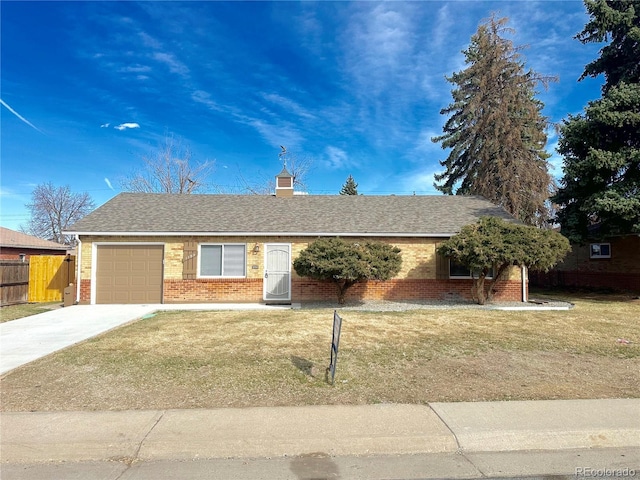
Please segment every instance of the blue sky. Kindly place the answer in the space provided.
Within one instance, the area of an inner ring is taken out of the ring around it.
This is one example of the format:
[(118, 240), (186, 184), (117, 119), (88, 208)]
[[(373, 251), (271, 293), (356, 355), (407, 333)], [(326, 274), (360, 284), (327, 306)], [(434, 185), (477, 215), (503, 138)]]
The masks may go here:
[[(448, 154), (429, 139), (441, 133), (446, 118), (438, 112), (451, 102), (451, 86), (444, 77), (464, 68), (463, 53), (476, 29), (492, 12), (509, 17), (515, 45), (528, 45), (524, 53), (527, 66), (543, 74), (557, 75), (559, 80), (537, 96), (545, 103), (544, 113), (554, 124), (600, 96), (601, 79), (578, 80), (586, 64), (595, 58), (601, 45), (583, 45), (572, 37), (584, 27), (587, 17), (582, 1), (563, 1), (275, 2), (17, 2), (0, 2), (1, 32), (1, 226), (16, 229), (28, 221), (27, 204), (34, 186), (49, 181), (58, 186), (69, 185), (73, 192), (88, 192), (99, 206), (120, 192), (120, 180), (141, 167), (143, 156), (153, 154), (168, 134), (179, 138), (191, 148), (193, 162), (215, 161), (210, 181), (222, 192), (241, 193), (242, 180), (263, 185), (281, 170), (280, 145), (312, 165), (306, 181), (309, 194), (337, 194), (350, 173), (356, 180), (360, 194), (435, 194), (433, 174), (443, 171), (439, 164)], [(561, 175), (561, 160), (554, 151), (557, 137), (551, 128), (548, 148), (556, 177)]]

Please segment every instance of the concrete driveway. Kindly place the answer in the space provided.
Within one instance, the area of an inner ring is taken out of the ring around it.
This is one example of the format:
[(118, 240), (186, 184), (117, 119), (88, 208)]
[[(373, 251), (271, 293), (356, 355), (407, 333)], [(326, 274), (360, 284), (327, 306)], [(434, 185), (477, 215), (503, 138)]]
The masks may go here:
[(0, 376), (18, 367), (62, 349), (126, 324), (130, 323), (156, 311), (163, 310), (270, 310), (277, 308), (292, 308), (292, 306), (271, 306), (256, 304), (152, 304), (148, 305), (79, 305), (53, 310), (0, 324)]
[(57, 309), (0, 324), (0, 375), (13, 369), (64, 348), (138, 319), (156, 310), (155, 306), (143, 305), (78, 305), (70, 307)]

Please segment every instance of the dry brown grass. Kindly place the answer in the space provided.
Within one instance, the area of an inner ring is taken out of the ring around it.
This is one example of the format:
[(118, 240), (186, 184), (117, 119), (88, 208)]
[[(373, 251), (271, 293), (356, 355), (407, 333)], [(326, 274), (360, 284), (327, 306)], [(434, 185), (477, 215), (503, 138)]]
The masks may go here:
[(45, 312), (60, 306), (62, 302), (50, 302), (48, 303), (28, 303), (16, 305), (4, 306), (0, 308), (0, 323), (6, 322), (25, 317)]
[[(640, 397), (640, 301), (625, 297), (574, 298), (576, 305), (571, 311), (517, 312), (439, 309), (389, 313), (345, 311), (335, 385), (326, 384), (324, 372), (329, 360), (333, 311), (329, 309), (263, 312), (164, 312), (13, 371), (1, 381), (3, 411), (201, 408), (321, 404), (420, 403), (436, 401)], [(618, 343), (619, 338), (631, 340), (631, 344)]]

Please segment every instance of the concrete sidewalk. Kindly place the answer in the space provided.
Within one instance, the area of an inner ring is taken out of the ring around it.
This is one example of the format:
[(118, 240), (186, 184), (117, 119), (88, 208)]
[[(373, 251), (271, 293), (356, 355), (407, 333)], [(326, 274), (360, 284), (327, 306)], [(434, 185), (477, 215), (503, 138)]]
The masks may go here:
[(33, 464), (42, 462), (135, 461), (146, 462), (235, 458), (263, 458), (302, 455), (317, 452), (332, 456), (392, 455), (497, 452), (518, 452), (536, 450), (609, 449), (627, 449), (636, 454), (628, 454), (625, 459), (628, 467), (640, 470), (640, 400), (635, 399), (599, 400), (449, 403), (436, 403), (429, 405), (405, 405), (387, 404), (360, 406), (327, 406), (192, 410), (100, 412), (2, 413), (1, 418), (1, 457), (3, 463)]

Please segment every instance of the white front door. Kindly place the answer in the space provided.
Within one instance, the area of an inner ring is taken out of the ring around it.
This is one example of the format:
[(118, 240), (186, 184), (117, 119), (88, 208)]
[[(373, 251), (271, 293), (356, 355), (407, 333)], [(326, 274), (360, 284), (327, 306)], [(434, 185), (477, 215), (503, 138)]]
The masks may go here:
[(291, 300), (291, 244), (265, 244), (265, 270), (263, 286), (263, 297), (265, 301), (273, 301), (287, 302)]

